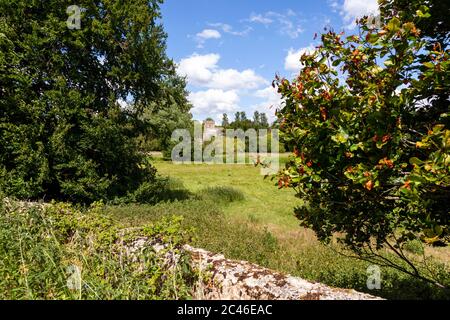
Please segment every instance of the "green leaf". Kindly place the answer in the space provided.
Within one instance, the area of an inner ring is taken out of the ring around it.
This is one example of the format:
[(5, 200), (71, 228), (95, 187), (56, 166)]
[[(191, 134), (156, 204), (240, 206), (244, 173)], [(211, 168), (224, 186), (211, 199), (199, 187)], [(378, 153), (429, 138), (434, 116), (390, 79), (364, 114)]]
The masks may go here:
[(351, 150), (352, 152), (357, 150), (359, 149), (364, 150), (364, 144), (361, 142), (357, 144), (353, 144), (350, 148), (350, 152)]
[(339, 131), (339, 133), (331, 137), (333, 141), (343, 144), (347, 142), (349, 138), (348, 132), (347, 134), (342, 128)]
[(416, 157), (412, 157), (414, 158), (411, 158), (409, 162), (410, 162), (411, 165), (419, 165), (419, 166), (423, 164), (424, 162)]
[(411, 175), (407, 178), (412, 182), (417, 183), (417, 184), (426, 183), (426, 179), (418, 175)]
[(370, 33), (372, 34), (368, 34), (367, 39), (368, 42), (372, 44), (375, 44), (379, 39), (379, 35), (375, 33)]
[(395, 17), (389, 21), (389, 22), (386, 27), (390, 32), (396, 32), (400, 29), (401, 25), (401, 23), (399, 19)]
[(392, 66), (394, 64), (392, 60), (388, 59), (384, 61), (384, 65), (387, 67)]
[(416, 15), (420, 18), (430, 18), (431, 16), (431, 15), (428, 11), (429, 9), (427, 7), (423, 6), (422, 5), (421, 9), (420, 9), (416, 11)]
[(439, 134), (445, 127), (445, 125), (441, 124), (439, 125), (437, 125), (433, 127), (433, 133), (435, 134)]

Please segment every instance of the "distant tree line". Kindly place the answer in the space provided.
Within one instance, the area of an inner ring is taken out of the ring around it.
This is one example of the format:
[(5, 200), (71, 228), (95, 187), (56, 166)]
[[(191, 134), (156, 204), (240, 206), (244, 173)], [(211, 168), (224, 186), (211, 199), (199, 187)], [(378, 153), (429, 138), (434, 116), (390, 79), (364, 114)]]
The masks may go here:
[(247, 118), (246, 112), (240, 111), (242, 112), (236, 112), (234, 117), (234, 121), (230, 122), (228, 115), (225, 113), (223, 114), (222, 123), (222, 127), (225, 129), (242, 129), (244, 130), (253, 129), (257, 130), (262, 129), (269, 129), (270, 125), (266, 114), (255, 111), (252, 119)]

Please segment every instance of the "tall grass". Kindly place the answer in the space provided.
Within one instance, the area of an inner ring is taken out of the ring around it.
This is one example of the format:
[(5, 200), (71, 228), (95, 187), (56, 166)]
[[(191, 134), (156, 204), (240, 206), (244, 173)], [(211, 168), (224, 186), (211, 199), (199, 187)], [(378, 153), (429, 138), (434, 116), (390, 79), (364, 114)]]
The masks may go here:
[(199, 192), (200, 197), (204, 199), (226, 204), (233, 202), (240, 201), (244, 200), (245, 196), (241, 191), (231, 187), (223, 186), (219, 186), (217, 187), (209, 187)]
[[(195, 275), (189, 265), (188, 257), (178, 250), (180, 245), (187, 239), (187, 235), (179, 230), (180, 220), (165, 218), (157, 224), (144, 226), (125, 232), (110, 218), (103, 214), (100, 206), (94, 206), (87, 210), (79, 210), (66, 204), (30, 205), (8, 201), (2, 201), (0, 211), (0, 299), (182, 299), (189, 298)], [(149, 246), (135, 254), (130, 254), (133, 242), (140, 237), (159, 238), (171, 245), (166, 249), (182, 255), (173, 268), (166, 268), (164, 262), (164, 252), (158, 254)]]

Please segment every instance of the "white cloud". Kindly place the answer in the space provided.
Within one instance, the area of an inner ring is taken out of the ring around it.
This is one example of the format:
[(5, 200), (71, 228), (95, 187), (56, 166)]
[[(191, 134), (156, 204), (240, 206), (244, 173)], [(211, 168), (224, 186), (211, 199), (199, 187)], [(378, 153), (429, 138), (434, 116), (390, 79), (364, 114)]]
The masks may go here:
[(255, 92), (254, 96), (263, 100), (262, 102), (252, 106), (252, 110), (261, 112), (266, 114), (272, 123), (276, 118), (275, 114), (276, 110), (280, 108), (282, 102), (281, 95), (277, 91), (277, 89), (271, 86), (264, 89), (259, 90)]
[(344, 18), (344, 22), (347, 24), (346, 28), (352, 29), (356, 26), (355, 21), (358, 18), (360, 18), (366, 15), (378, 15), (379, 13), (378, 0), (345, 0), (342, 6), (341, 14)]
[(213, 71), (217, 68), (217, 64), (221, 56), (217, 54), (199, 55), (194, 54), (190, 57), (181, 60), (178, 67), (178, 73), (183, 76), (187, 76), (189, 81), (195, 84), (204, 84), (208, 82), (212, 77)]
[(278, 30), (280, 34), (289, 36), (290, 38), (295, 39), (299, 37), (299, 36), (304, 30), (301, 25), (296, 13), (293, 10), (289, 9), (284, 13), (280, 13), (272, 11), (267, 12), (262, 14), (257, 14), (253, 13), (246, 21), (254, 23), (258, 23), (267, 26), (271, 24), (276, 24)]
[(238, 104), (240, 99), (239, 96), (235, 90), (226, 91), (219, 89), (208, 89), (210, 90), (194, 92), (190, 93), (188, 98), (194, 107), (193, 106), (192, 112), (194, 115), (211, 114), (216, 114), (233, 112), (239, 109)]
[(221, 29), (224, 33), (227, 33), (236, 36), (245, 36), (249, 34), (253, 29), (253, 28), (247, 26), (246, 28), (240, 31), (235, 31), (231, 25), (223, 23), (210, 23), (209, 26)]
[(303, 67), (303, 66), (300, 60), (301, 56), (306, 53), (312, 53), (316, 49), (312, 46), (308, 46), (310, 47), (302, 48), (298, 50), (293, 49), (293, 48), (289, 49), (288, 53), (285, 59), (285, 69), (288, 71), (295, 72), (299, 72)]
[(224, 70), (219, 70), (213, 74), (211, 81), (207, 86), (212, 88), (231, 89), (257, 89), (262, 85), (267, 84), (267, 81), (263, 78), (255, 73), (253, 70), (249, 69), (241, 71), (241, 72), (234, 69), (228, 69)]
[(256, 89), (267, 84), (267, 81), (262, 77), (258, 75), (251, 69), (240, 71), (233, 69), (220, 69), (218, 65), (221, 56), (217, 54), (199, 55), (195, 54), (192, 56), (181, 60), (179, 64), (178, 71), (179, 74), (187, 77), (189, 83), (193, 85), (212, 89), (231, 90), (237, 90)]
[(212, 39), (220, 39), (221, 37), (221, 35), (219, 31), (212, 29), (206, 29), (201, 32), (196, 34), (195, 39), (197, 41), (198, 45), (197, 47), (199, 48), (203, 48), (206, 41)]
[(281, 101), (281, 96), (277, 91), (277, 89), (272, 87), (273, 86), (269, 86), (269, 87), (259, 90), (255, 92), (254, 96), (258, 98), (264, 99), (263, 105), (264, 104), (268, 106), (266, 107), (272, 107), (277, 108), (281, 105), (282, 99)]
[(221, 38), (221, 34), (217, 30), (211, 29), (206, 29), (196, 35), (199, 39), (205, 39), (203, 40), (212, 39), (217, 39)]
[(281, 22), (282, 28), (280, 29), (280, 33), (283, 34), (287, 35), (291, 38), (294, 39), (298, 38), (300, 34), (304, 32), (304, 29), (299, 25), (294, 24), (292, 21), (286, 20), (279, 21)]
[(328, 3), (331, 8), (333, 12), (337, 12), (337, 10), (339, 7), (339, 2), (336, 0), (328, 0)]
[(274, 22), (273, 20), (260, 14), (256, 15), (257, 14), (252, 14), (249, 19), (250, 22), (259, 23), (266, 25), (270, 24)]
[[(248, 69), (240, 71), (233, 69), (224, 69), (219, 67), (220, 54), (213, 54), (201, 55), (195, 54), (191, 56), (181, 60), (177, 70), (180, 75), (186, 76), (189, 84), (194, 87), (200, 88), (200, 90), (191, 92), (188, 97), (193, 106), (192, 112), (194, 117), (215, 116), (224, 113), (230, 113), (244, 109), (239, 107), (239, 102), (242, 96), (249, 96), (256, 98), (273, 101), (273, 97), (266, 96), (260, 89), (257, 96), (251, 90), (255, 90), (268, 85), (268, 81), (259, 75), (252, 69)], [(266, 107), (266, 103), (261, 106), (262, 110)]]

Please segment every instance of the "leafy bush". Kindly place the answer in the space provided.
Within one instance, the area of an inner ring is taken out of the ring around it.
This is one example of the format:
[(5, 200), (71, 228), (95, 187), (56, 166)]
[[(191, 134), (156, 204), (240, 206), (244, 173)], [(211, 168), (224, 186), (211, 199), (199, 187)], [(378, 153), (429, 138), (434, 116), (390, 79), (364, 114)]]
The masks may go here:
[[(450, 51), (438, 42), (421, 35), (414, 22), (424, 23), (429, 16), (427, 7), (421, 5), (410, 20), (402, 20), (403, 14), (394, 10), (393, 16), (383, 15), (381, 28), (373, 27), (366, 17), (360, 21), (360, 35), (343, 36), (332, 31), (322, 35), (322, 42), (313, 53), (303, 55), (300, 60), (304, 66), (294, 81), (277, 78), (275, 82), (284, 99), (284, 105), (278, 114), (284, 141), (295, 151), (291, 160), (280, 174), (279, 187), (293, 187), (306, 202), (305, 206), (297, 209), (296, 214), (303, 226), (312, 228), (322, 242), (329, 242), (333, 234), (339, 234), (343, 243), (363, 257), (383, 265), (388, 264), (376, 251), (385, 247), (396, 253), (407, 266), (394, 264), (398, 269), (420, 278), (418, 270), (403, 252), (401, 245), (420, 236), (429, 244), (447, 242), (450, 231), (448, 204), (450, 185), (450, 139), (448, 103), (450, 88)], [(422, 277), (423, 279), (434, 283), (433, 279)]]
[[(1, 205), (0, 226), (0, 299), (182, 299), (189, 298), (195, 275), (189, 266), (188, 256), (178, 249), (190, 236), (185, 232), (180, 231), (180, 218), (165, 219), (156, 224), (143, 226), (130, 231), (121, 231), (118, 225), (102, 213), (101, 205), (95, 204), (85, 211), (81, 211), (67, 204), (40, 205), (3, 201)], [(164, 243), (170, 244), (167, 249), (157, 254), (151, 247), (145, 248), (133, 256), (127, 256), (134, 241), (143, 237), (159, 239)], [(169, 251), (174, 254), (181, 254), (178, 264), (171, 268), (165, 266), (165, 253)]]

